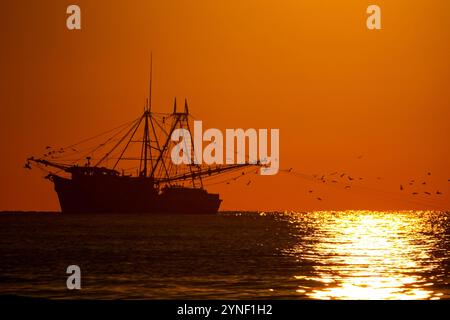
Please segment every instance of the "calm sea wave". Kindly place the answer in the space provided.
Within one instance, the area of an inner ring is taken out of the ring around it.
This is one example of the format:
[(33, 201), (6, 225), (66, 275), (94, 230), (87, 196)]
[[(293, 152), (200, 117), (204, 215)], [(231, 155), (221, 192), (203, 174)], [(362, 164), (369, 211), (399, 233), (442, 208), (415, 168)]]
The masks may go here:
[[(327, 211), (306, 213), (224, 213), (213, 216), (187, 215), (76, 215), (48, 214), (0, 214), (0, 295), (12, 295), (53, 298), (152, 299), (233, 299), (237, 298), (342, 299), (450, 299), (450, 213), (423, 211), (390, 212), (355, 211), (337, 212)], [(80, 266), (82, 275), (82, 290), (66, 290), (66, 267), (74, 264)]]

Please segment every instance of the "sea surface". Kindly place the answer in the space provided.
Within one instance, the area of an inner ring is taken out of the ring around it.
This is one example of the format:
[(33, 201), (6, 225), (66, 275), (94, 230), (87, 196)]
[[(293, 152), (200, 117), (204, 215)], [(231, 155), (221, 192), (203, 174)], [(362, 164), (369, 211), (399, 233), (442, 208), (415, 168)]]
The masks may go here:
[[(450, 299), (450, 214), (443, 212), (417, 211), (389, 212), (356, 211), (336, 212), (327, 211), (303, 213), (221, 213), (217, 215), (158, 215), (122, 214), (100, 215), (26, 214), (22, 213), (0, 214), (0, 295), (7, 295), (61, 299), (302, 299)], [(67, 290), (66, 285), (66, 267), (77, 264), (81, 269), (81, 290)]]

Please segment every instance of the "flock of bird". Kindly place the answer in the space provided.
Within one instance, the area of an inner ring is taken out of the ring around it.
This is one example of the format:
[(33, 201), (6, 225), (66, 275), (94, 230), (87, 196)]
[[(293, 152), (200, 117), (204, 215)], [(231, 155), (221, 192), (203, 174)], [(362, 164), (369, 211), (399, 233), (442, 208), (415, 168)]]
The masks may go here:
[[(367, 179), (360, 177), (356, 177), (351, 175), (347, 173), (339, 172), (333, 172), (328, 174), (314, 174), (311, 176), (314, 181), (326, 184), (330, 184), (343, 185), (343, 189), (347, 190), (351, 189), (355, 185), (352, 183), (362, 181)], [(444, 193), (439, 190), (423, 189), (427, 187), (428, 183), (429, 182), (424, 179), (420, 181), (414, 179), (410, 179), (407, 183), (403, 183), (399, 184), (399, 190), (402, 192), (411, 194), (413, 196), (417, 196), (421, 194), (428, 196), (436, 195), (441, 197)], [(322, 201), (324, 200), (323, 196), (318, 196), (316, 191), (312, 189), (308, 189), (307, 193), (312, 196), (318, 201)], [(288, 173), (294, 173), (292, 167), (285, 171)], [(382, 177), (376, 177), (376, 180), (382, 180)], [(431, 172), (429, 172), (425, 175), (431, 176)], [(421, 186), (422, 190), (418, 190)], [(450, 179), (447, 180), (450, 182)]]
[[(289, 168), (281, 171), (289, 174), (298, 175), (305, 179), (324, 184), (336, 185), (338, 187), (343, 186), (343, 189), (349, 190), (353, 187), (356, 187), (355, 183), (370, 180), (362, 177), (352, 175), (348, 173), (335, 171), (335, 172), (323, 174), (314, 174), (310, 175), (304, 174), (294, 171), (294, 168)], [(426, 178), (429, 178), (432, 175), (431, 172), (427, 172), (426, 177), (420, 180), (411, 179), (406, 183), (403, 182), (399, 184), (399, 188), (400, 192), (409, 194), (413, 196), (417, 196), (421, 194), (428, 196), (436, 195), (441, 197), (444, 193), (439, 190), (432, 190), (428, 188), (429, 182)], [(323, 201), (326, 199), (314, 189), (307, 189), (307, 194), (309, 195), (318, 201)], [(225, 183), (228, 185), (232, 182), (244, 177), (246, 173), (242, 172), (241, 174), (230, 179)], [(245, 184), (246, 186), (250, 186), (253, 180), (248, 180)], [(381, 176), (376, 177), (376, 181), (384, 180)], [(361, 159), (363, 157), (358, 155), (357, 159)], [(360, 188), (363, 185), (359, 184)], [(254, 173), (257, 174), (258, 170)], [(450, 182), (449, 178), (447, 182)]]

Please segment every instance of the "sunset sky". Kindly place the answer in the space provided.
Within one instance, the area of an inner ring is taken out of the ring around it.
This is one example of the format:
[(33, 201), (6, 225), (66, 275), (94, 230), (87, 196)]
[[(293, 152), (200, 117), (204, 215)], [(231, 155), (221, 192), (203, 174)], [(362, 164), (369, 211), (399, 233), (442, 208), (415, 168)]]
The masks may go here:
[[(204, 128), (280, 128), (280, 166), (300, 173), (320, 175), (339, 171), (363, 178), (358, 187), (349, 190), (283, 173), (270, 177), (253, 177), (249, 187), (244, 180), (228, 185), (211, 186), (207, 191), (220, 192), (223, 202), (221, 210), (422, 209), (450, 209), (450, 2), (443, 0), (398, 0), (394, 1), (332, 0), (220, 0), (109, 1), (11, 0), (0, 3), (0, 84), (0, 210), (60, 210), (52, 184), (38, 171), (23, 170), (23, 164), (28, 156), (41, 153), (46, 145), (64, 146), (136, 118), (143, 109), (148, 90), (150, 52), (153, 52), (153, 109), (162, 112), (171, 112), (173, 98), (188, 99), (192, 113), (203, 122)], [(70, 3), (81, 6), (82, 30), (70, 32), (66, 27), (66, 8)], [(382, 12), (382, 30), (367, 30), (366, 25), (366, 7), (371, 4), (380, 5)], [(399, 184), (407, 185), (410, 178), (428, 184), (400, 192)], [(431, 192), (432, 196), (411, 196), (412, 191)]]

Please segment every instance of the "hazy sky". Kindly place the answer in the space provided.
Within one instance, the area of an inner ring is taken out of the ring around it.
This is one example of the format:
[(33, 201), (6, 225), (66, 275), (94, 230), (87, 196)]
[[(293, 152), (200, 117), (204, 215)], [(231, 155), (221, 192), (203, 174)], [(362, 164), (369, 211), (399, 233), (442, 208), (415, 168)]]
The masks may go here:
[[(213, 186), (207, 190), (220, 192), (223, 202), (222, 209), (373, 209), (426, 208), (425, 203), (450, 210), (450, 86), (450, 24), (449, 20), (450, 2), (445, 0), (390, 1), (280, 0), (105, 1), (7, 0), (0, 3), (1, 74), (0, 99), (0, 209), (42, 210), (59, 208), (52, 184), (37, 171), (24, 170), (22, 166), (29, 155), (41, 153), (46, 145), (63, 146), (136, 118), (142, 110), (147, 94), (150, 51), (154, 56), (153, 105), (156, 111), (170, 111), (173, 97), (189, 98), (191, 110), (207, 128), (280, 128), (281, 167), (308, 174), (320, 174), (340, 171), (364, 178), (360, 188), (345, 190), (281, 173), (272, 177), (254, 177), (249, 187), (244, 180), (231, 185)], [(82, 14), (82, 31), (69, 31), (66, 27), (66, 8), (71, 3), (79, 4)], [(382, 30), (371, 31), (366, 28), (366, 9), (369, 4), (378, 4), (382, 11)], [(428, 183), (416, 191), (442, 191), (443, 195), (412, 197), (412, 190), (399, 191), (399, 183), (407, 184), (410, 179)]]

